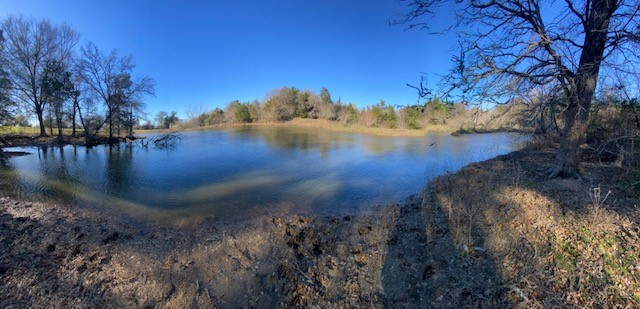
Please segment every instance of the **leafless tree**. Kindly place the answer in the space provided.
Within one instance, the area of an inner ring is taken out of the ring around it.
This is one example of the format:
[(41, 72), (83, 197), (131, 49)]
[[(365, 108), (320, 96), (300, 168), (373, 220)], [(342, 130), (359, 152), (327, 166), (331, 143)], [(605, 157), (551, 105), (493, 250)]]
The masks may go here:
[(82, 128), (84, 132), (85, 144), (87, 146), (91, 146), (95, 145), (95, 137), (106, 122), (106, 119), (98, 106), (91, 97), (86, 97), (82, 98), (80, 95), (83, 91), (78, 91), (78, 96), (74, 100)]
[[(0, 29), (0, 122), (1, 122), (10, 117), (12, 113), (12, 109), (14, 102), (10, 99), (11, 93), (11, 83), (6, 70), (7, 64), (2, 51), (4, 48), (4, 38)], [(1, 143), (4, 140), (0, 140)]]
[(118, 121), (119, 111), (128, 107), (132, 115), (136, 106), (140, 106), (141, 98), (146, 95), (154, 95), (155, 82), (150, 77), (145, 77), (135, 80), (131, 78), (131, 73), (135, 66), (132, 60), (132, 56), (119, 57), (117, 50), (113, 50), (108, 54), (103, 54), (94, 43), (88, 42), (81, 49), (81, 56), (78, 62), (78, 71), (80, 77), (90, 91), (97, 97), (104, 102), (107, 109), (106, 121), (109, 123), (109, 140), (113, 141), (113, 135), (114, 123)]
[(552, 1), (530, 0), (470, 0), (462, 1), (440, 0), (412, 0), (407, 3), (411, 10), (396, 21), (414, 27), (435, 29), (426, 20), (436, 14), (439, 7), (446, 5), (455, 6), (458, 18), (451, 28), (457, 30), (463, 42), (454, 72), (460, 73), (456, 86), (483, 98), (503, 99), (515, 91), (525, 92), (537, 86), (553, 83), (559, 84), (566, 107), (561, 142), (553, 168), (549, 170), (549, 177), (577, 175), (580, 146), (585, 139), (591, 104), (597, 87), (601, 67), (612, 70), (634, 71), (638, 53), (634, 49), (638, 44), (640, 20), (640, 0), (574, 0)]
[(6, 42), (3, 53), (7, 61), (11, 80), (17, 91), (18, 98), (23, 101), (28, 102), (38, 118), (41, 136), (46, 136), (45, 125), (43, 118), (43, 112), (48, 100), (42, 90), (43, 75), (47, 64), (53, 61), (66, 62), (72, 57), (72, 52), (79, 39), (77, 32), (65, 24), (55, 25), (46, 19), (38, 21), (20, 16), (10, 16), (3, 21), (1, 26)]
[(206, 111), (205, 107), (201, 104), (195, 104), (193, 105), (188, 105), (186, 108), (185, 112), (189, 121), (190, 121), (198, 117), (206, 112)]

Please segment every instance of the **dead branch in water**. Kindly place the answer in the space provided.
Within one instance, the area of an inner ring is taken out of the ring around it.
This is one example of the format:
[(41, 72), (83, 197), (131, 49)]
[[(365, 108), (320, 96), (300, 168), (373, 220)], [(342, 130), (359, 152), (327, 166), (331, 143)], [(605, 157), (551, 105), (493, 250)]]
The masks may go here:
[(179, 132), (169, 132), (169, 133), (157, 135), (149, 139), (140, 139), (140, 143), (144, 148), (148, 148), (148, 144), (152, 144), (156, 147), (161, 148), (174, 147), (182, 138), (182, 134)]

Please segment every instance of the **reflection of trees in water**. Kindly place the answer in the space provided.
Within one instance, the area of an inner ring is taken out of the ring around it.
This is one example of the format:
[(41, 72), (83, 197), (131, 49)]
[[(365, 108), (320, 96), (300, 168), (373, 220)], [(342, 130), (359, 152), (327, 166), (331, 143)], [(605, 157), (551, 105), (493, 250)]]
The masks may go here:
[(368, 136), (362, 140), (363, 149), (371, 153), (371, 154), (380, 155), (393, 151), (395, 148), (396, 139), (392, 138), (378, 137), (370, 137)]
[(21, 180), (21, 188), (28, 194), (34, 194), (49, 199), (66, 203), (73, 200), (74, 196), (71, 189), (71, 180), (74, 179), (69, 170), (65, 157), (65, 151), (64, 147), (54, 147), (42, 146), (37, 148), (39, 163), (34, 171), (24, 170), (25, 175)]
[(243, 136), (252, 137), (259, 137), (269, 145), (289, 149), (311, 150), (318, 149), (322, 158), (328, 158), (332, 150), (338, 149), (341, 147), (351, 147), (354, 143), (354, 138), (346, 134), (340, 134), (323, 130), (303, 128), (281, 128), (279, 127), (273, 128), (247, 127), (237, 132), (242, 132)]
[[(10, 190), (23, 193), (32, 198), (44, 199), (64, 203), (85, 201), (87, 198), (91, 200), (105, 191), (116, 195), (131, 190), (133, 183), (136, 179), (132, 161), (133, 151), (131, 145), (115, 145), (111, 148), (105, 147), (106, 151), (104, 156), (100, 154), (100, 147), (89, 148), (78, 146), (52, 147), (37, 147), (35, 164), (16, 169), (8, 163), (0, 167), (3, 178), (0, 184), (0, 190), (5, 191)], [(12, 183), (15, 188), (11, 188)]]
[(132, 161), (133, 155), (133, 144), (113, 144), (106, 148), (107, 150), (107, 156), (105, 168), (106, 170), (106, 183), (108, 191), (112, 194), (119, 195), (129, 192), (131, 190), (135, 176), (133, 172), (133, 165)]
[(12, 165), (9, 160), (4, 158), (0, 158), (0, 192), (3, 194), (7, 194), (13, 197), (15, 197), (20, 193), (19, 188), (19, 176), (18, 172)]
[(243, 127), (235, 130), (233, 134), (229, 134), (231, 140), (239, 139), (254, 142), (259, 138), (269, 145), (289, 149), (311, 150), (318, 149), (322, 158), (328, 158), (333, 150), (344, 148), (349, 148), (359, 145), (369, 154), (382, 155), (395, 151), (401, 151), (406, 154), (417, 156), (423, 156), (435, 149), (453, 147), (454, 152), (466, 151), (464, 143), (456, 142), (452, 137), (441, 134), (430, 134), (420, 138), (412, 137), (397, 137), (377, 136), (349, 133), (334, 132), (322, 129), (282, 127)]

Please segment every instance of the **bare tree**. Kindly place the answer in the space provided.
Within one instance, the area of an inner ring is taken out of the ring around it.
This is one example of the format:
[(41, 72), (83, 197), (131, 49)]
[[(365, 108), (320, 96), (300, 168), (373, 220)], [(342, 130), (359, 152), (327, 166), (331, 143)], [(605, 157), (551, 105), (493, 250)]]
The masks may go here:
[(81, 56), (78, 62), (78, 69), (79, 75), (82, 80), (94, 94), (102, 100), (107, 108), (106, 120), (109, 125), (109, 140), (113, 141), (113, 134), (114, 124), (119, 121), (119, 112), (123, 109), (131, 111), (133, 116), (134, 103), (140, 107), (141, 99), (144, 95), (153, 95), (155, 84), (152, 78), (146, 77), (135, 80), (131, 78), (131, 73), (135, 66), (132, 61), (132, 56), (119, 57), (117, 50), (112, 50), (109, 54), (105, 55), (99, 50), (95, 44), (89, 42), (81, 48)]
[[(92, 146), (96, 144), (95, 137), (106, 122), (106, 118), (102, 114), (98, 106), (92, 98), (88, 97), (82, 98), (78, 95), (74, 100), (80, 121), (84, 132), (85, 144), (87, 146)], [(78, 91), (79, 95), (82, 92)]]
[[(66, 101), (73, 96), (74, 86), (71, 80), (71, 74), (62, 62), (58, 61), (51, 61), (46, 64), (43, 75), (42, 88), (43, 97), (50, 105), (49, 111), (55, 116), (55, 120), (58, 133), (58, 139), (62, 140), (62, 124), (64, 116), (65, 108), (64, 106)], [(50, 121), (53, 121), (53, 117), (51, 117)]]
[(7, 64), (2, 52), (4, 45), (4, 40), (1, 29), (0, 32), (0, 123), (10, 117), (12, 113), (11, 111), (14, 104), (10, 98), (11, 86), (11, 82), (9, 78), (6, 69)]
[(11, 80), (17, 91), (18, 98), (23, 101), (29, 102), (38, 118), (41, 136), (46, 136), (45, 125), (43, 118), (43, 112), (47, 102), (42, 88), (43, 76), (47, 63), (53, 61), (66, 62), (72, 55), (72, 50), (78, 41), (79, 35), (67, 25), (55, 25), (47, 20), (36, 21), (19, 16), (10, 16), (2, 22), (1, 27), (7, 41), (3, 54), (7, 61)]
[(72, 91), (71, 90), (72, 106), (72, 110), (69, 116), (72, 126), (72, 131), (71, 136), (75, 137), (77, 133), (77, 121), (76, 121), (78, 113), (79, 102), (81, 93), (79, 89), (77, 87), (79, 86), (75, 83), (74, 82), (74, 87)]
[(558, 83), (566, 103), (565, 122), (560, 145), (553, 168), (549, 172), (549, 177), (577, 175), (580, 146), (585, 138), (591, 105), (598, 82), (601, 67), (616, 70), (634, 70), (633, 63), (638, 60), (633, 49), (638, 40), (640, 1), (606, 0), (565, 0), (560, 2), (533, 0), (473, 0), (461, 1), (439, 0), (410, 0), (409, 5), (411, 11), (395, 22), (419, 28), (429, 27), (424, 18), (433, 16), (440, 5), (456, 5), (458, 18), (453, 29), (458, 29), (463, 42), (454, 72), (461, 73), (455, 86), (484, 98), (503, 99), (515, 91), (524, 92), (539, 85)]
[(153, 96), (154, 94), (154, 81), (149, 77), (142, 78), (137, 81), (132, 81), (130, 73), (123, 73), (116, 76), (114, 83), (115, 92), (113, 99), (118, 110), (118, 114), (120, 118), (120, 123), (124, 126), (127, 131), (127, 135), (131, 138), (133, 137), (133, 130), (137, 118), (145, 116), (143, 97), (148, 95)]
[(187, 121), (190, 125), (197, 126), (203, 126), (204, 124), (203, 120), (201, 116), (206, 113), (206, 111), (205, 107), (201, 104), (196, 104), (192, 105), (188, 105), (185, 110), (185, 112), (187, 116)]

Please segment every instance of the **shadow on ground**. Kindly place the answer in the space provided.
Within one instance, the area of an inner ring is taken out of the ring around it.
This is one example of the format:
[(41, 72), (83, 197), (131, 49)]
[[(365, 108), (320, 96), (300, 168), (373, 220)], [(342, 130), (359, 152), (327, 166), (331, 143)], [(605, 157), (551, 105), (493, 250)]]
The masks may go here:
[[(468, 166), (455, 174), (436, 178), (421, 195), (410, 197), (403, 205), (392, 205), (359, 215), (314, 218), (298, 216), (256, 218), (246, 222), (228, 223), (210, 220), (185, 228), (152, 225), (121, 220), (109, 213), (0, 198), (0, 306), (34, 307), (103, 306), (169, 307), (302, 307), (314, 305), (325, 307), (471, 307), (636, 306), (640, 304), (638, 214), (633, 205), (639, 204), (637, 195), (621, 186), (623, 173), (615, 167), (595, 163), (586, 165), (582, 180), (570, 179), (547, 180), (539, 171), (547, 167), (554, 153), (542, 151), (516, 153)], [(606, 201), (597, 200), (588, 192), (596, 186), (613, 192)]]

